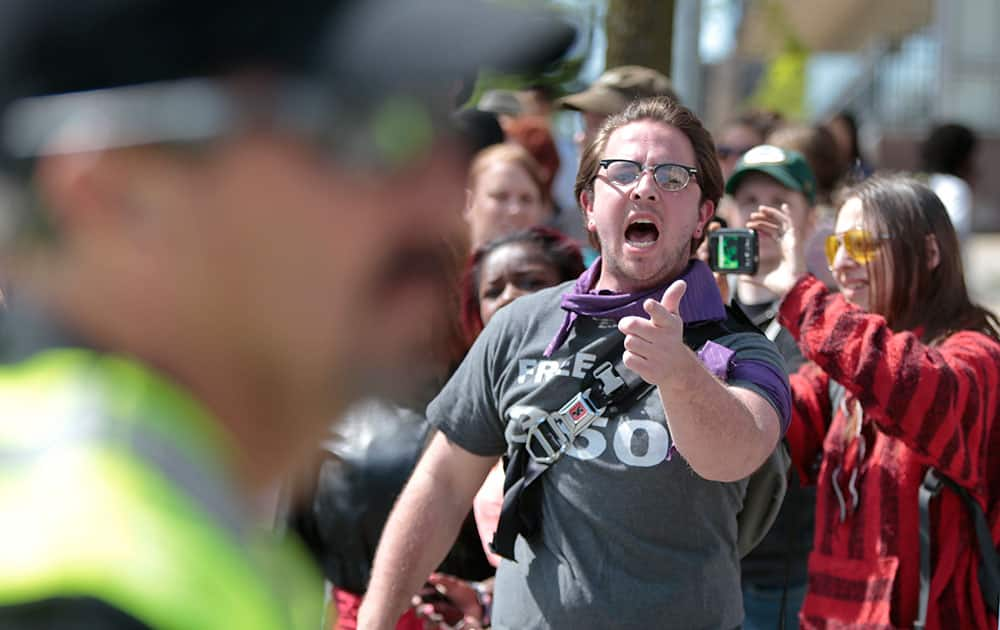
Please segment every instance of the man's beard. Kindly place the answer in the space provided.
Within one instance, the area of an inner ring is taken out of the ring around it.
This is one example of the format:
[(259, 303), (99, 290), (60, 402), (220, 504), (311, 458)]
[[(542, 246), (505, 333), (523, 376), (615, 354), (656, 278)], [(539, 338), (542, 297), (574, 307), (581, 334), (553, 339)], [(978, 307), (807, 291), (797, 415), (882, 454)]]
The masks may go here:
[(647, 276), (638, 276), (630, 268), (630, 262), (623, 255), (621, 259), (616, 256), (604, 258), (602, 252), (602, 261), (605, 273), (609, 273), (618, 278), (626, 280), (637, 285), (632, 290), (638, 290), (653, 287), (677, 276), (683, 271), (691, 257), (689, 253), (690, 245), (686, 242), (681, 244), (673, 251), (669, 252), (662, 257), (660, 264), (655, 267), (650, 267), (651, 270)]

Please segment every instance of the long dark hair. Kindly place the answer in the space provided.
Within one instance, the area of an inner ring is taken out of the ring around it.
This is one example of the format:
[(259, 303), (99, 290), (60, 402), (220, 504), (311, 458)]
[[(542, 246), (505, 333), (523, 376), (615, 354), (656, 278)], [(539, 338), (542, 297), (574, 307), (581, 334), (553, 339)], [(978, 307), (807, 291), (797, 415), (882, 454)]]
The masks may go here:
[[(895, 331), (923, 328), (923, 340), (936, 342), (959, 330), (977, 330), (1000, 341), (1000, 322), (995, 314), (983, 307), (973, 303), (967, 291), (959, 242), (944, 205), (931, 189), (911, 177), (900, 175), (886, 176), (874, 176), (842, 192), (840, 196), (843, 201), (856, 197), (862, 204), (865, 228), (873, 234), (884, 234), (890, 237), (881, 244), (881, 254), (889, 257), (889, 265), (872, 262), (869, 271), (875, 280), (870, 299), (871, 311), (883, 315)], [(934, 269), (928, 271), (926, 264), (930, 257), (930, 237), (936, 240), (940, 261)], [(890, 273), (892, 290), (884, 290)]]
[(469, 345), (475, 340), (484, 327), (480, 312), (479, 287), (482, 264), (489, 255), (502, 247), (513, 244), (526, 244), (536, 246), (557, 271), (561, 282), (577, 278), (585, 269), (581, 253), (576, 242), (555, 230), (540, 226), (536, 226), (495, 239), (476, 249), (469, 259), (462, 280), (462, 298), (460, 320)]

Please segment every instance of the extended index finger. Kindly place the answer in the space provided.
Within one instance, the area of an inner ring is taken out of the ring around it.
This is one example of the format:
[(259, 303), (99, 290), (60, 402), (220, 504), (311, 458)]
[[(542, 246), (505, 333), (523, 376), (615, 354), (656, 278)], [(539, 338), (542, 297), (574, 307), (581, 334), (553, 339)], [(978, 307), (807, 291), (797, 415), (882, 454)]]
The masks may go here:
[(618, 327), (621, 332), (626, 335), (631, 335), (642, 339), (648, 342), (655, 338), (655, 323), (638, 316), (623, 317), (619, 322)]
[(664, 327), (669, 325), (672, 314), (662, 303), (652, 299), (647, 299), (643, 304), (644, 309), (650, 316), (650, 321), (655, 325), (659, 327)]
[(665, 291), (660, 303), (666, 310), (675, 315), (679, 315), (679, 305), (686, 291), (687, 285), (684, 280), (676, 280)]

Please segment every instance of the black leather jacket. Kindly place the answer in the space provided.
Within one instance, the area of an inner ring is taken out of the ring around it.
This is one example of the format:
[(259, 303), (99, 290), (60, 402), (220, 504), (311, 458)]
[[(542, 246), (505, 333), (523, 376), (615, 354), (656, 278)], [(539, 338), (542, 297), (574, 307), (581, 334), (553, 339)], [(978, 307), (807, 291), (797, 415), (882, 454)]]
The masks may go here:
[[(320, 564), (327, 579), (339, 587), (361, 595), (366, 589), (376, 548), (389, 513), (404, 485), (413, 471), (432, 430), (424, 416), (410, 409), (382, 401), (366, 401), (351, 408), (346, 416), (333, 426), (330, 437), (324, 444), (324, 456), (317, 475), (317, 485), (309, 500), (292, 512), (291, 525), (306, 543)], [(486, 559), (470, 512), (464, 523), (458, 540), (438, 570), (469, 580), (481, 580), (493, 574), (493, 569)]]

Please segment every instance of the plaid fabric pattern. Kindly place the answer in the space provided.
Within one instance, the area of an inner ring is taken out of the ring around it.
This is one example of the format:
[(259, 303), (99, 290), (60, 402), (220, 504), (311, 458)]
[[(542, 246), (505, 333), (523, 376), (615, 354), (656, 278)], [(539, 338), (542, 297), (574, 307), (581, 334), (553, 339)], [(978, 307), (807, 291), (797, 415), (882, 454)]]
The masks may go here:
[[(809, 362), (791, 377), (794, 416), (787, 437), (793, 461), (805, 481), (817, 484), (817, 516), (808, 592), (801, 617), (803, 628), (911, 628), (917, 615), (919, 587), (919, 530), (918, 487), (930, 464), (968, 490), (987, 509), (995, 540), (1000, 537), (1000, 428), (995, 428), (1000, 402), (1000, 345), (980, 332), (960, 331), (934, 346), (925, 345), (914, 332), (893, 332), (881, 316), (864, 313), (808, 276), (784, 299), (779, 320), (795, 337)], [(997, 620), (986, 612), (977, 581), (979, 557), (971, 522), (957, 495), (943, 491), (932, 505), (932, 578), (927, 628), (997, 628)], [(832, 412), (829, 391), (831, 377), (847, 389), (845, 406)], [(857, 403), (865, 410), (859, 433), (848, 429), (844, 410)], [(852, 489), (858, 496), (854, 507)]]

